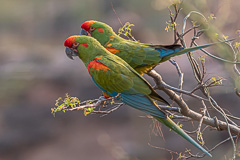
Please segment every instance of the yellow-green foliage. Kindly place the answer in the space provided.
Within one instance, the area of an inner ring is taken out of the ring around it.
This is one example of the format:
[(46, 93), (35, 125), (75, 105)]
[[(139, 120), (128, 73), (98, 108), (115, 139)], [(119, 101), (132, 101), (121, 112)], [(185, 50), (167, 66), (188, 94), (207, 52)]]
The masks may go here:
[(213, 85), (219, 84), (217, 85), (222, 85), (222, 80), (223, 78), (222, 77), (218, 77), (218, 79), (214, 77), (213, 77), (209, 80), (211, 80), (212, 83), (213, 81)]
[(70, 107), (71, 108), (73, 108), (80, 104), (80, 100), (76, 97), (71, 97), (67, 92), (64, 99), (61, 97), (59, 97), (56, 101), (55, 105), (56, 107), (51, 108), (51, 112), (55, 117), (56, 112), (61, 111), (65, 113), (66, 109)]
[(135, 25), (128, 22), (126, 22), (123, 27), (119, 28), (118, 33), (118, 35), (131, 36), (132, 36), (131, 31), (133, 30), (129, 27), (135, 26)]
[(84, 108), (84, 115), (86, 116), (92, 112), (93, 112), (96, 107), (90, 107), (88, 108)]
[[(95, 101), (91, 100), (90, 100), (80, 103), (80, 100), (76, 97), (72, 97), (67, 93), (66, 92), (65, 98), (60, 97), (56, 100), (55, 107), (51, 108), (51, 112), (55, 117), (56, 112), (57, 112), (61, 111), (65, 113), (67, 111), (77, 110), (80, 109), (76, 107), (80, 107), (82, 105), (88, 105), (93, 103)], [(86, 116), (92, 112), (97, 107), (85, 107), (87, 108), (82, 108), (83, 112), (84, 110), (84, 115)]]

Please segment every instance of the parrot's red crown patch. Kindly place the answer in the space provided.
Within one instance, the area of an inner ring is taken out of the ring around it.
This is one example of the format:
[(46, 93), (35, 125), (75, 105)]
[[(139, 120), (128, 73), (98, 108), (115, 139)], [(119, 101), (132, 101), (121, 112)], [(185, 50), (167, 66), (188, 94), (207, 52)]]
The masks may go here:
[(77, 37), (79, 37), (79, 35), (73, 35), (75, 36), (71, 36), (66, 39), (64, 43), (64, 46), (67, 47), (72, 48), (73, 42), (75, 42)]
[(97, 21), (91, 20), (89, 21), (84, 22), (81, 26), (81, 28), (87, 31), (88, 31), (91, 25)]

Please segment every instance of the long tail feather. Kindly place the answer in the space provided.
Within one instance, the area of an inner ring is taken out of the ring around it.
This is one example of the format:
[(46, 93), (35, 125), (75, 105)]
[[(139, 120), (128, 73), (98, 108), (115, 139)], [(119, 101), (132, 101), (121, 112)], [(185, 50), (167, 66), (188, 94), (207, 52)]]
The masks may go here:
[(134, 108), (144, 112), (153, 116), (161, 117), (162, 118), (166, 118), (166, 114), (160, 110), (148, 96), (141, 94), (129, 95), (131, 94), (121, 94), (122, 100), (124, 103)]
[(190, 52), (200, 49), (206, 48), (210, 46), (223, 43), (235, 40), (233, 39), (229, 40), (227, 40), (219, 42), (206, 44), (204, 45), (197, 46), (188, 48), (181, 49), (180, 51), (174, 52), (169, 52), (168, 54), (164, 54), (163, 56), (160, 55), (162, 58), (161, 62), (162, 60), (162, 62), (167, 60), (174, 56), (179, 55)]
[(201, 146), (196, 142), (188, 135), (174, 122), (169, 118), (167, 116), (157, 105), (149, 96), (142, 94), (133, 94), (135, 95), (129, 94), (123, 94), (122, 92), (121, 97), (123, 102), (128, 105), (134, 108), (142, 111), (153, 116), (156, 119), (161, 122), (165, 125), (170, 128), (192, 144), (211, 157), (212, 157), (210, 153), (209, 153)]
[(164, 119), (157, 117), (154, 116), (154, 118), (161, 122), (165, 125), (173, 130), (180, 135), (185, 139), (195, 146), (196, 147), (202, 151), (209, 156), (211, 157), (213, 156), (200, 145), (187, 134), (175, 123), (169, 118), (168, 117), (165, 119)]

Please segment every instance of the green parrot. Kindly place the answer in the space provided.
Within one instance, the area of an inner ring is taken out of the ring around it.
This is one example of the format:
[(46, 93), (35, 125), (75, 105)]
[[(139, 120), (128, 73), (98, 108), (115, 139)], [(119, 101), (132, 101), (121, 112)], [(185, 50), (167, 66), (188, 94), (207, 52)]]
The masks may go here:
[(134, 41), (124, 39), (117, 35), (110, 26), (104, 23), (97, 21), (92, 20), (82, 23), (81, 28), (80, 35), (86, 35), (91, 36), (98, 40), (101, 44), (103, 46), (109, 51), (114, 54), (120, 57), (124, 60), (141, 75), (145, 73), (154, 67), (158, 64), (170, 59), (171, 57), (204, 48), (214, 45), (221, 42), (207, 44), (199, 46), (188, 48), (184, 48), (180, 45), (176, 44), (172, 45), (156, 45), (146, 44)]
[(211, 154), (207, 151), (200, 145), (196, 142), (188, 135), (176, 124), (167, 116), (165, 112), (161, 110), (154, 100), (157, 100), (166, 104), (169, 105), (169, 103), (161, 97), (141, 75), (137, 72), (127, 63), (119, 57), (111, 53), (102, 46), (97, 40), (92, 37), (88, 36), (84, 36), (74, 35), (76, 36), (71, 36), (65, 40), (64, 45), (66, 48), (65, 52), (69, 58), (73, 59), (73, 56), (78, 56), (82, 60), (88, 71), (93, 81), (100, 89), (108, 94), (113, 97), (119, 95), (119, 99), (125, 104), (149, 114), (162, 123), (180, 135), (192, 144), (211, 157)]

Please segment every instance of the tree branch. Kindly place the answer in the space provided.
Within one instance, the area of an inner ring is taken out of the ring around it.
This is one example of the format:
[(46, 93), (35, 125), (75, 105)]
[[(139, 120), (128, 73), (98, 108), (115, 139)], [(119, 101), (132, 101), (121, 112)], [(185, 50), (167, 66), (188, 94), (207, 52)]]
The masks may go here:
[[(178, 104), (181, 109), (181, 114), (187, 117), (189, 117), (193, 119), (193, 120), (200, 121), (202, 118), (202, 122), (207, 125), (209, 125), (216, 128), (218, 130), (227, 130), (228, 126), (227, 123), (219, 120), (215, 120), (214, 118), (206, 117), (205, 115), (203, 119), (202, 116), (202, 115), (190, 109), (189, 108), (185, 101), (180, 98), (174, 91), (167, 88), (165, 88), (165, 83), (162, 79), (162, 78), (155, 70), (151, 70), (148, 74), (150, 76), (154, 79), (157, 85), (157, 88), (163, 91), (173, 100)], [(240, 128), (234, 125), (230, 124), (229, 123), (229, 128), (231, 132), (237, 135), (238, 134), (240, 134)]]

